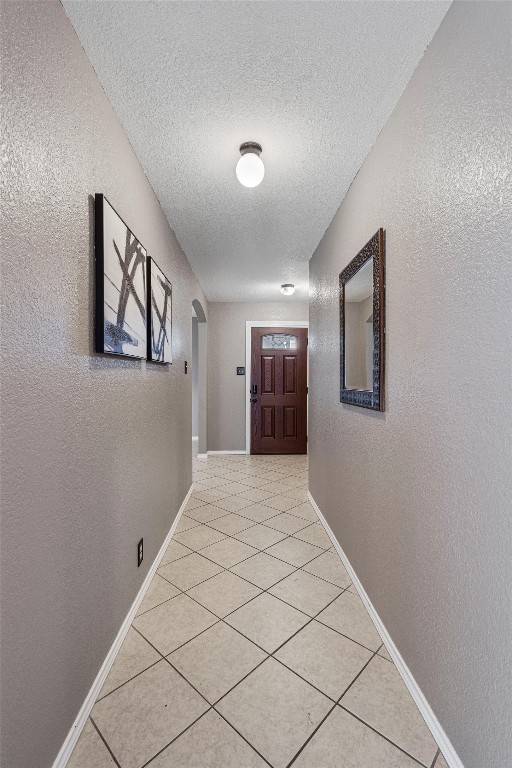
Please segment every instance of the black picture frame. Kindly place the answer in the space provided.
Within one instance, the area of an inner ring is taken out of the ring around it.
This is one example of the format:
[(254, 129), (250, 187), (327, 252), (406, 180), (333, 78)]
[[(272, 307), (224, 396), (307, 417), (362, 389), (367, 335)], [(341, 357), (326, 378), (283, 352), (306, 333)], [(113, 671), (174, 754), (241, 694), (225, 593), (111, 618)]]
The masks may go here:
[[(385, 238), (384, 231), (381, 227), (342, 271), (339, 276), (340, 290), (340, 402), (373, 410), (384, 411), (384, 372), (385, 350)], [(345, 284), (373, 257), (373, 390), (350, 389), (346, 387), (345, 370)]]
[(159, 267), (152, 257), (147, 257), (147, 303), (148, 311), (147, 334), (147, 359), (152, 362), (164, 365), (172, 364), (172, 284)]
[(95, 198), (95, 349), (98, 353), (138, 359), (146, 359), (147, 349), (146, 264), (147, 252), (133, 232), (102, 193), (96, 193)]

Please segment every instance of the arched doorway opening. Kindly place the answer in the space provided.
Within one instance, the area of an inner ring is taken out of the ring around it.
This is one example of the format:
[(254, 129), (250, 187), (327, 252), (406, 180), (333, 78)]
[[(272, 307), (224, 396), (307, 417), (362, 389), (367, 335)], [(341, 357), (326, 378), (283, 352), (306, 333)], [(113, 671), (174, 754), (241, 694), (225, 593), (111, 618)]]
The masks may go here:
[(207, 453), (207, 323), (205, 311), (198, 299), (193, 299), (192, 304), (192, 424), (193, 450), (200, 457), (206, 457)]

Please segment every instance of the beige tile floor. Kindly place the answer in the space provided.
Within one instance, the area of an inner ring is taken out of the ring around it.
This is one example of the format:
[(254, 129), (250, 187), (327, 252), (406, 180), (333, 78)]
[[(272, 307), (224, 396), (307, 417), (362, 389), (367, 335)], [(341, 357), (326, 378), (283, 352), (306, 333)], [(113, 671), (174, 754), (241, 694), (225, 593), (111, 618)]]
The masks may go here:
[(446, 768), (446, 764), (384, 646), (329, 539), (307, 499), (307, 458), (303, 456), (248, 457), (225, 456), (194, 460), (194, 492), (122, 646), (68, 764), (69, 768), (143, 768), (258, 768), (262, 766), (314, 768)]

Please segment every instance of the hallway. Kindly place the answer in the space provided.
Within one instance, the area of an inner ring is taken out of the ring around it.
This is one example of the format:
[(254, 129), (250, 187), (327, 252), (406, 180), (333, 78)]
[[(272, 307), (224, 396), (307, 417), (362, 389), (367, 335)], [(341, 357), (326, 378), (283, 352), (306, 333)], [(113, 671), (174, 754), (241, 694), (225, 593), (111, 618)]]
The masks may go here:
[(512, 367), (512, 184), (510, 143), (512, 3), (508, 0), (292, 0), (217, 2), (172, 0), (4, 0), (0, 22), (3, 137), (1, 210), (0, 563), (0, 768), (512, 768), (512, 402), (509, 392)]
[(70, 761), (69, 768), (90, 768), (109, 765), (125, 768), (255, 768), (262, 766), (316, 768), (412, 768), (418, 766), (442, 768), (446, 765), (372, 623), (307, 496), (307, 456), (243, 456), (233, 455), (194, 460), (194, 491), (111, 670)]

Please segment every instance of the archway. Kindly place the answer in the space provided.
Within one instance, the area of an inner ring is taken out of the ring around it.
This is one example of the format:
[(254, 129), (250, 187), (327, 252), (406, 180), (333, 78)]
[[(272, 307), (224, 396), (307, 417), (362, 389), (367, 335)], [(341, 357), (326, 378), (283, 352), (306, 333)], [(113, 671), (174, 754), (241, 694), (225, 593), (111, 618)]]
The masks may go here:
[(207, 321), (205, 311), (199, 300), (195, 299), (192, 302), (192, 431), (193, 437), (197, 437), (197, 453), (199, 457), (206, 457), (207, 453)]

